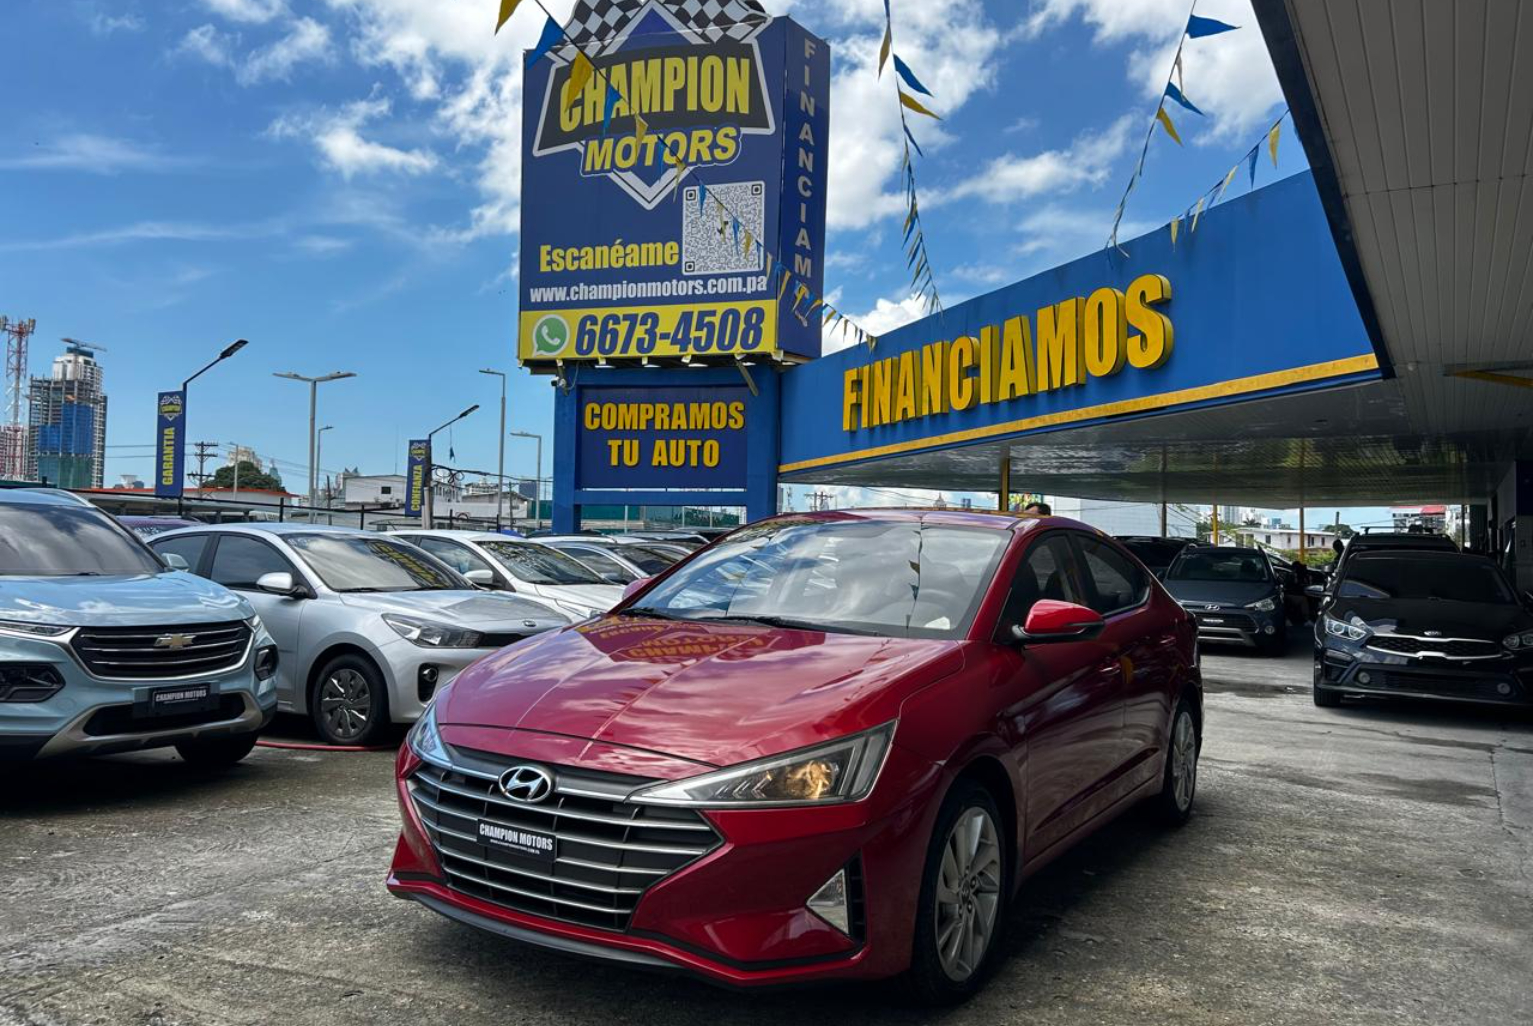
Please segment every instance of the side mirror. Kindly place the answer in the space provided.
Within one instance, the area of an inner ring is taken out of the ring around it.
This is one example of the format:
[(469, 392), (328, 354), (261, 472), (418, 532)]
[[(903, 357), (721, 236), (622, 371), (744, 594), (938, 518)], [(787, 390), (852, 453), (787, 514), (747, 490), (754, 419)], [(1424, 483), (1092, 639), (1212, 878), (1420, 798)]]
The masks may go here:
[(1102, 616), (1092, 609), (1073, 603), (1049, 599), (1040, 599), (1034, 603), (1023, 624), (1011, 628), (1013, 639), (1023, 644), (1086, 640), (1096, 637), (1106, 626)]
[(647, 577), (634, 580), (625, 585), (622, 595), (622, 600), (626, 600), (647, 586), (650, 582), (652, 578)]
[(287, 572), (270, 572), (259, 577), (255, 583), (258, 590), (272, 594), (295, 598), (304, 597), (307, 593), (307, 589), (295, 581), (292, 574)]
[(480, 568), (467, 571), (462, 575), (476, 587), (489, 589), (495, 585), (495, 574), (492, 570)]
[(160, 554), (163, 561), (170, 569), (176, 570), (185, 571), (190, 570), (190, 565), (184, 557), (177, 553), (170, 552)]

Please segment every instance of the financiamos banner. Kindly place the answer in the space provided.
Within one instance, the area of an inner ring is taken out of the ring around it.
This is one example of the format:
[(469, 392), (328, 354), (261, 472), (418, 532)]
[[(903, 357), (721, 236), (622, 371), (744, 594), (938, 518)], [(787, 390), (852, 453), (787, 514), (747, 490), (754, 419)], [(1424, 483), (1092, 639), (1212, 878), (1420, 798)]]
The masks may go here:
[(1127, 365), (1143, 371), (1160, 367), (1170, 358), (1174, 340), (1171, 318), (1155, 308), (1171, 299), (1171, 282), (1157, 273), (1136, 277), (1124, 291), (1105, 286), (1084, 297), (1073, 297), (1038, 310), (1034, 318), (1021, 314), (981, 328), (977, 334), (939, 341), (845, 371), (843, 386), (843, 429), (848, 432), (1083, 385), (1088, 377), (1109, 378)]

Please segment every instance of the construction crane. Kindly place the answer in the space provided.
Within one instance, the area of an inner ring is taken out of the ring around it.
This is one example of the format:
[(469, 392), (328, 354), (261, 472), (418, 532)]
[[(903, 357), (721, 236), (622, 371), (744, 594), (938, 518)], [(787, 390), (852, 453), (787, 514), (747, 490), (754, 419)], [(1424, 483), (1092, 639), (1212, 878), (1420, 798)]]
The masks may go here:
[(6, 420), (0, 427), (0, 478), (19, 480), (25, 478), (26, 448), (26, 430), (22, 417), (22, 404), (26, 394), (29, 338), (35, 330), (36, 319), (13, 321), (0, 315), (0, 333), (5, 334), (6, 348), (5, 375)]
[(61, 337), (61, 341), (65, 343), (70, 351), (79, 352), (83, 355), (90, 356), (97, 352), (104, 352), (108, 351), (107, 347), (68, 337)]

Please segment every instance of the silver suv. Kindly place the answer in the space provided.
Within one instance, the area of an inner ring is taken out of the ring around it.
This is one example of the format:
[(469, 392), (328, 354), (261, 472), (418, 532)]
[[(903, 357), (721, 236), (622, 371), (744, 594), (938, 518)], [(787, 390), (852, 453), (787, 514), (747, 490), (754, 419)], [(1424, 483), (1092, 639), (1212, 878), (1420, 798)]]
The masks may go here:
[(206, 526), (164, 533), (149, 541), (153, 550), (245, 596), (261, 617), (280, 650), (277, 692), (279, 710), (309, 714), (322, 737), (335, 744), (365, 744), (379, 739), (391, 723), (410, 723), (418, 719), (434, 692), (470, 663), (529, 635), (569, 623), (569, 618), (546, 604), (523, 596), (480, 591), (456, 572), (414, 545), (374, 532), (311, 525), (266, 523)]

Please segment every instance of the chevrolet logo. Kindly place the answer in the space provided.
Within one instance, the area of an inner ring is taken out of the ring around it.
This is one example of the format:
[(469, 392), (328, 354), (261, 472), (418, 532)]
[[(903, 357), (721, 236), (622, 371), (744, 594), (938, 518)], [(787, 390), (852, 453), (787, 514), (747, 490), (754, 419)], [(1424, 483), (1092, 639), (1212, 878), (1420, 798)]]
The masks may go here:
[(154, 643), (154, 647), (168, 649), (177, 651), (183, 649), (194, 642), (197, 635), (193, 634), (167, 634), (157, 638)]

